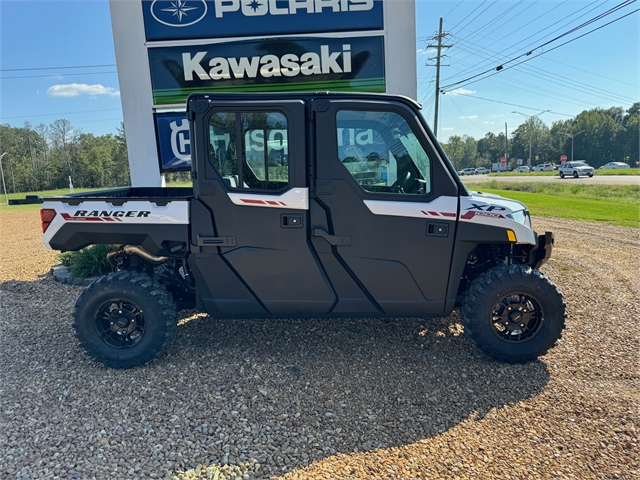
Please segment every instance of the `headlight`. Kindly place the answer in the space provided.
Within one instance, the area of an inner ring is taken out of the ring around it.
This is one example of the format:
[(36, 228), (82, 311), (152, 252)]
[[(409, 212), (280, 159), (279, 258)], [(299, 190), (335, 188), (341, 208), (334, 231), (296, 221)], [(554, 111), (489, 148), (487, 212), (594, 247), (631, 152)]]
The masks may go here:
[(531, 222), (530, 215), (528, 210), (520, 210), (522, 211), (514, 212), (512, 213), (507, 215), (507, 217), (512, 219), (517, 222), (528, 227), (529, 228), (531, 228)]

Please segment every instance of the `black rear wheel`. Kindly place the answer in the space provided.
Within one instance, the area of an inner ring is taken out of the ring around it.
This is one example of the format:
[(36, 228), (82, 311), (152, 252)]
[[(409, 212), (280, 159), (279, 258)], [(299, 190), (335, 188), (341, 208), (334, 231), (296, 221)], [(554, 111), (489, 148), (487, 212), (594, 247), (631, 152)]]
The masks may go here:
[(497, 360), (512, 363), (523, 363), (533, 360), (547, 352), (560, 338), (565, 325), (566, 309), (562, 295), (555, 285), (541, 272), (522, 265), (503, 265), (491, 269), (476, 278), (469, 286), (461, 311), (466, 334), (470, 341), (485, 354)]
[(157, 281), (145, 274), (128, 271), (123, 271), (102, 277), (88, 287), (80, 296), (73, 311), (73, 326), (76, 336), (89, 356), (108, 367), (119, 368), (129, 368), (146, 364), (166, 351), (174, 334), (177, 321), (177, 315), (171, 294)]

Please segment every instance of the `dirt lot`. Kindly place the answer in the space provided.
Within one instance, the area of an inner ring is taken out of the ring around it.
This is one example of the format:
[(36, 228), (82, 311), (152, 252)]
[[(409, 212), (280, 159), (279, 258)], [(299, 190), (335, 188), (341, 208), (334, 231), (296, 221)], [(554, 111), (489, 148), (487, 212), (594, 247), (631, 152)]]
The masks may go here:
[(538, 362), (514, 367), (489, 361), (476, 352), (461, 334), (457, 313), (446, 319), (382, 321), (369, 319), (341, 320), (216, 321), (203, 315), (185, 315), (169, 354), (145, 368), (123, 371), (109, 370), (91, 362), (77, 347), (70, 325), (71, 308), (82, 289), (53, 282), (47, 272), (55, 257), (41, 246), (37, 211), (0, 212), (0, 345), (0, 478), (167, 478), (196, 465), (234, 464), (241, 479), (283, 475), (290, 479), (344, 478), (525, 479), (634, 479), (640, 477), (638, 435), (640, 309), (638, 267), (640, 241), (637, 230), (562, 220), (534, 218), (534, 228), (555, 231), (557, 243), (552, 260), (542, 268), (566, 294), (569, 316), (561, 344)]

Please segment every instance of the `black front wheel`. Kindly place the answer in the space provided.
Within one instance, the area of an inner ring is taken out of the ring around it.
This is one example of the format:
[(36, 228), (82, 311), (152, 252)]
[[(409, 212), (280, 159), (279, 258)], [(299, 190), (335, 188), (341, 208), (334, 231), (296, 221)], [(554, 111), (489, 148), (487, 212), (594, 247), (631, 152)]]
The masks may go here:
[(128, 271), (123, 271), (102, 277), (85, 289), (76, 303), (73, 313), (73, 327), (77, 338), (88, 355), (106, 366), (114, 368), (129, 368), (146, 364), (166, 351), (174, 334), (177, 323), (177, 315), (171, 294), (158, 282), (146, 274)]
[(461, 311), (466, 334), (470, 341), (485, 354), (497, 360), (512, 363), (523, 363), (533, 360), (547, 352), (560, 338), (565, 325), (566, 309), (562, 295), (556, 286), (542, 273), (529, 267), (520, 265), (503, 265), (491, 269), (476, 278), (469, 287)]

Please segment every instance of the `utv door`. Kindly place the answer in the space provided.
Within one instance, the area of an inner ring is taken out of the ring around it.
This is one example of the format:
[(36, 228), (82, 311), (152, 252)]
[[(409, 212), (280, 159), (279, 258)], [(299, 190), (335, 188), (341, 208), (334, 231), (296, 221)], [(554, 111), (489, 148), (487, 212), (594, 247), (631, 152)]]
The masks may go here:
[[(358, 285), (381, 315), (414, 316), (441, 314), (444, 309), (458, 210), (458, 187), (439, 157), (417, 115), (408, 105), (401, 103), (322, 99), (313, 102), (316, 125), (317, 176), (311, 209), (313, 224), (313, 242), (334, 285), (338, 269), (329, 267), (333, 256)], [(350, 308), (338, 302), (336, 313)], [(339, 300), (345, 296), (336, 288)]]
[(336, 300), (308, 240), (309, 214), (309, 194), (306, 166), (306, 103), (300, 100), (289, 100), (274, 102), (212, 102), (200, 100), (189, 105), (195, 119), (193, 132), (196, 147), (197, 177), (194, 182), (197, 199), (193, 204), (191, 220), (193, 257), (191, 261), (200, 299), (210, 314), (224, 317), (289, 316), (311, 316), (328, 314)]

